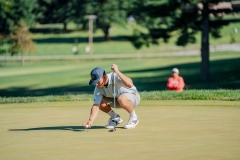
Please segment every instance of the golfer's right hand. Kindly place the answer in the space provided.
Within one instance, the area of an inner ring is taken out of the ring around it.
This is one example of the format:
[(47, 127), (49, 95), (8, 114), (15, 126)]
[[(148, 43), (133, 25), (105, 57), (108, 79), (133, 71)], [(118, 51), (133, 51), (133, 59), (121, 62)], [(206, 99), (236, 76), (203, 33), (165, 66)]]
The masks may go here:
[[(92, 126), (92, 122), (93, 121), (89, 120), (83, 124), (83, 127), (86, 128), (91, 128)], [(88, 125), (88, 127), (85, 126)]]
[(118, 72), (119, 70), (117, 65), (116, 64), (112, 64), (111, 66), (111, 70), (115, 71), (113, 72)]

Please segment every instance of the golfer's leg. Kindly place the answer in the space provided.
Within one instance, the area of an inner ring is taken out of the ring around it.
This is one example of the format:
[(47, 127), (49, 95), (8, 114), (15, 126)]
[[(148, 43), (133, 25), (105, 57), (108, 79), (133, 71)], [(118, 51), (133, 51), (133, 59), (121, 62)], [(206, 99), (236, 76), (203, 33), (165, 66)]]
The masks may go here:
[[(115, 126), (119, 124), (123, 121), (118, 114), (115, 113), (108, 104), (107, 101), (109, 100), (102, 99), (102, 100), (99, 107), (101, 111), (105, 112), (106, 113), (110, 116), (110, 118), (108, 122), (109, 123), (105, 125), (105, 128), (111, 129), (115, 128)], [(114, 121), (111, 120), (114, 119)]]
[(130, 117), (127, 124), (123, 127), (127, 129), (134, 128), (135, 128), (139, 121), (138, 117), (135, 112), (134, 107), (134, 102), (130, 100), (132, 98), (128, 97), (126, 96), (128, 95), (120, 95), (118, 98), (118, 102), (122, 108), (126, 110), (129, 113)]
[(117, 100), (120, 106), (124, 109), (129, 113), (132, 113), (134, 111), (134, 107), (132, 101), (128, 99), (125, 95), (120, 95)]
[(111, 111), (111, 107), (107, 105), (106, 101), (103, 99), (102, 100), (99, 107), (100, 110), (106, 113), (110, 113), (108, 112)]

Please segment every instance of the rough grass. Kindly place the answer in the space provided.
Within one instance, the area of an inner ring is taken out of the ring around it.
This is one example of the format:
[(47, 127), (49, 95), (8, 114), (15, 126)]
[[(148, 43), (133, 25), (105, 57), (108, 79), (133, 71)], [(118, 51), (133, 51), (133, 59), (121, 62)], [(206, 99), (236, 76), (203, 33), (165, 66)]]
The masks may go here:
[[(225, 90), (219, 89), (221, 90), (187, 90), (183, 92), (163, 91), (140, 92), (141, 98), (141, 100), (212, 100), (233, 101), (240, 101), (240, 90)], [(0, 104), (22, 103), (46, 102), (56, 102), (77, 101), (92, 101), (93, 99), (93, 95), (91, 94), (81, 94), (77, 95), (64, 95), (58, 96), (54, 95), (35, 97), (10, 97), (8, 98), (4, 97), (0, 97)]]
[(72, 102), (57, 102), (10, 104), (4, 104), (0, 106), (0, 148), (0, 159), (7, 160), (17, 160), (33, 159), (37, 160), (48, 159), (54, 160), (91, 159), (116, 159), (137, 160), (141, 159), (184, 160), (191, 159), (198, 160), (209, 159), (213, 160), (226, 159), (240, 159), (240, 137), (239, 133), (240, 117), (240, 108), (239, 102), (219, 101), (155, 101), (148, 101), (144, 100), (140, 104), (136, 109), (140, 121), (136, 129), (126, 130), (122, 128), (127, 122), (129, 115), (122, 109), (117, 109), (117, 113), (119, 113), (124, 121), (117, 127), (117, 131), (112, 133), (107, 129), (103, 128), (109, 117), (100, 111), (92, 129), (85, 130), (82, 125), (88, 118), (90, 109), (92, 102), (88, 101)]
[(220, 89), (218, 90), (187, 90), (183, 92), (179, 93), (180, 92), (164, 91), (159, 91), (145, 92), (141, 92), (141, 97), (145, 100), (214, 100), (233, 101), (239, 101), (240, 99), (240, 90), (224, 90)]

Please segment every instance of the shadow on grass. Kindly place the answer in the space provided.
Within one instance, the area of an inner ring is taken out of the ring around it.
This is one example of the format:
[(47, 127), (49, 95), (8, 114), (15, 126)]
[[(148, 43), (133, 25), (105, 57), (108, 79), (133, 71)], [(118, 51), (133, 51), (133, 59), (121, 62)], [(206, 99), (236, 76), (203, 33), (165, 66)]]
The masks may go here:
[(36, 33), (49, 34), (65, 34), (75, 32), (88, 32), (88, 30), (74, 29), (70, 29), (64, 30), (63, 28), (55, 27), (42, 27), (40, 28), (31, 28), (28, 30), (32, 33)]
[[(203, 83), (199, 80), (200, 70), (200, 62), (196, 63), (192, 63), (172, 65), (165, 67), (150, 68), (146, 69), (134, 70), (126, 70), (122, 72), (130, 75), (133, 73), (138, 73), (140, 75), (132, 78), (135, 86), (137, 87), (138, 91), (147, 91), (162, 90), (166, 90), (166, 83), (169, 76), (170, 78), (172, 68), (176, 67), (180, 69), (180, 74), (184, 79), (186, 84), (185, 89), (240, 89), (240, 68), (239, 66), (240, 62), (240, 58), (235, 58), (237, 59), (233, 59), (219, 60), (211, 61), (211, 70), (210, 68), (211, 81), (207, 83)], [(58, 87), (45, 88), (41, 89), (29, 89), (26, 87), (17, 87), (5, 89), (0, 90), (0, 96), (4, 97), (33, 96), (55, 95), (74, 94), (78, 94), (85, 93), (92, 94), (95, 87), (86, 85), (87, 86), (80, 85), (70, 85)], [(156, 76), (148, 77), (144, 76), (146, 72)]]
[[(38, 38), (34, 39), (34, 42), (39, 43), (49, 43), (47, 44), (54, 43), (74, 43), (77, 39), (78, 43), (84, 42), (87, 43), (88, 41), (88, 37), (82, 37), (76, 36), (78, 37), (73, 37), (67, 38), (59, 37), (43, 38)], [(129, 37), (127, 36), (113, 36), (109, 39), (111, 39), (111, 41), (129, 41)], [(104, 38), (102, 37), (94, 37), (93, 39), (94, 43), (105, 42), (106, 42)]]
[(30, 89), (27, 87), (16, 87), (3, 90), (0, 90), (0, 96), (3, 97), (15, 97), (22, 96), (20, 97), (29, 96), (37, 96), (52, 95), (56, 95), (81, 94), (92, 94), (93, 92), (94, 87), (90, 86), (72, 85), (67, 85), (69, 86), (53, 87), (46, 88), (40, 89)]
[[(78, 36), (81, 35), (81, 31), (82, 33), (86, 32), (87, 34), (88, 30), (63, 30), (62, 28), (52, 27), (47, 27), (45, 28), (30, 28), (30, 32), (34, 33), (51, 34), (56, 34), (56, 36), (48, 38), (36, 38), (33, 40), (37, 43), (74, 43), (76, 39), (77, 39), (79, 43), (84, 42), (88, 42), (88, 36), (84, 37)], [(112, 36), (110, 37), (111, 41), (131, 41), (131, 36)], [(106, 42), (106, 41), (103, 36), (94, 36), (93, 39), (94, 43), (99, 42)], [(68, 38), (70, 37), (63, 38), (65, 37), (58, 37), (57, 34), (62, 34), (73, 33), (71, 32), (76, 32), (76, 36), (72, 37)]]
[[(225, 89), (240, 89), (240, 66), (239, 68), (240, 61), (240, 57), (235, 59), (217, 60), (210, 62), (210, 73), (211, 81), (206, 83), (201, 82), (199, 77), (200, 75), (200, 62), (198, 63), (178, 64), (165, 67), (154, 68), (150, 68), (141, 70), (130, 70), (123, 72), (129, 74), (134, 73), (138, 73), (142, 74), (151, 72), (157, 76), (145, 77), (139, 77), (133, 78), (134, 83), (137, 87), (139, 91), (163, 90), (167, 89), (166, 87), (166, 83), (168, 79), (171, 75), (171, 70), (176, 67), (180, 70), (180, 74), (184, 79), (186, 85), (184, 89), (220, 89), (218, 88)], [(165, 73), (160, 76), (159, 75), (160, 72)]]
[[(82, 126), (54, 126), (52, 127), (41, 127), (35, 128), (19, 129), (10, 129), (7, 131), (29, 131), (44, 130), (48, 130), (46, 131), (53, 130), (66, 130), (80, 132), (87, 130)], [(92, 126), (91, 130), (92, 129), (106, 129), (102, 126)]]

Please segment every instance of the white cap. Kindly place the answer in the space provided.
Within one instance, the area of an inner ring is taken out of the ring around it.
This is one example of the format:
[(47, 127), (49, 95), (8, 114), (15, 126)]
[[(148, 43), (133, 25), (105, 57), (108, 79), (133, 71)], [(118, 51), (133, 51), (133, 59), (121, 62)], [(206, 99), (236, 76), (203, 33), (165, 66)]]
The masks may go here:
[(177, 68), (173, 68), (172, 71), (173, 72), (179, 73), (179, 70)]

